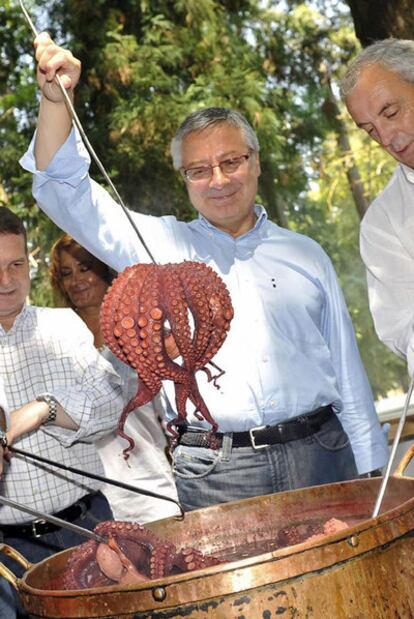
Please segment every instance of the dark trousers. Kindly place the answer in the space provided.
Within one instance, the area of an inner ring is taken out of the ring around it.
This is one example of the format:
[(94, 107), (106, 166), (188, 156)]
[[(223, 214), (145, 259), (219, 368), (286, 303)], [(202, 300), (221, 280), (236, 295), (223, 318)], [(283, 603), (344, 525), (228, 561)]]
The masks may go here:
[[(31, 563), (37, 563), (58, 552), (85, 542), (87, 538), (67, 529), (60, 529), (55, 532), (51, 532), (37, 538), (21, 537), (6, 537), (1, 531), (0, 524), (0, 543), (4, 542), (18, 551)], [(89, 505), (73, 523), (86, 529), (93, 530), (99, 522), (114, 519), (110, 507), (105, 497), (100, 491), (90, 497)], [(22, 609), (17, 594), (13, 587), (0, 577), (0, 619), (25, 619), (30, 616)], [(22, 567), (5, 555), (0, 554), (0, 561), (10, 569), (16, 576), (21, 577), (24, 571)]]

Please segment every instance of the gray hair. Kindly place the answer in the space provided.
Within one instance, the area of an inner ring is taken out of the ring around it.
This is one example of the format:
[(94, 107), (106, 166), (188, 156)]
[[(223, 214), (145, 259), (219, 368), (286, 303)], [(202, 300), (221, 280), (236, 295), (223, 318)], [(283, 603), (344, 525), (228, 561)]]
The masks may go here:
[(355, 59), (350, 63), (340, 85), (341, 96), (343, 100), (349, 95), (356, 85), (360, 76), (361, 71), (368, 65), (378, 64), (385, 68), (398, 74), (400, 78), (410, 83), (414, 83), (414, 41), (402, 39), (389, 38), (384, 40), (378, 41), (372, 44), (359, 53)]
[(171, 152), (174, 168), (179, 169), (182, 164), (182, 142), (187, 135), (192, 132), (200, 132), (210, 127), (223, 123), (227, 124), (240, 129), (249, 149), (259, 153), (260, 147), (259, 142), (255, 131), (243, 115), (237, 111), (226, 108), (214, 107), (209, 107), (197, 111), (189, 115), (183, 122), (176, 133), (171, 142)]

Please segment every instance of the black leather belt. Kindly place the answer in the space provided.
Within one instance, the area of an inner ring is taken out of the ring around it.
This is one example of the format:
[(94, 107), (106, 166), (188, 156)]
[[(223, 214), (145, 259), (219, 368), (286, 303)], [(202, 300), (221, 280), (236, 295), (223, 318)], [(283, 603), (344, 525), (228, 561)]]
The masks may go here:
[[(0, 525), (0, 530), (4, 537), (14, 537), (37, 538), (43, 535), (60, 530), (60, 527), (44, 520), (40, 519), (18, 525)], [(53, 514), (56, 517), (69, 522), (73, 522), (89, 509), (91, 505), (91, 497), (94, 495), (86, 495), (72, 505), (57, 513)]]
[[(255, 449), (263, 448), (273, 444), (284, 443), (308, 437), (318, 432), (323, 424), (332, 416), (333, 412), (332, 406), (321, 407), (310, 413), (273, 426), (262, 426), (254, 428), (244, 432), (232, 432), (232, 447), (252, 447)], [(199, 447), (216, 448), (221, 447), (225, 434), (221, 433), (214, 434), (207, 431), (194, 430), (185, 426), (176, 426), (180, 435), (176, 444)]]

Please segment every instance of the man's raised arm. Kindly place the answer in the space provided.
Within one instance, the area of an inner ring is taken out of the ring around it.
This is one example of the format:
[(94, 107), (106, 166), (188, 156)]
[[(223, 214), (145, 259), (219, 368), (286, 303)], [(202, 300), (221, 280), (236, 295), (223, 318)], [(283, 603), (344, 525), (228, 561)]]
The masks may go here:
[(81, 64), (69, 51), (57, 46), (47, 33), (43, 32), (36, 37), (34, 44), (36, 50), (37, 70), (37, 80), (42, 93), (40, 105), (38, 124), (35, 146), (36, 167), (40, 170), (45, 170), (55, 154), (66, 140), (71, 130), (72, 124), (72, 119), (60, 87), (55, 78), (58, 74), (72, 101), (74, 90), (79, 80)]

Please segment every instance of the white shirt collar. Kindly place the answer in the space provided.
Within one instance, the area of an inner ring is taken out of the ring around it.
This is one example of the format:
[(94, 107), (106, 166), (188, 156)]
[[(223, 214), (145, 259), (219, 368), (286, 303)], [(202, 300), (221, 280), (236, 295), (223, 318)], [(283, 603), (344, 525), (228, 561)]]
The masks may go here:
[[(256, 204), (254, 206), (255, 213), (257, 217), (254, 227), (244, 234), (237, 238), (241, 239), (261, 229), (267, 220), (268, 218), (267, 213), (265, 209), (262, 205)], [(219, 229), (210, 222), (199, 212), (199, 220), (203, 225), (216, 233), (220, 233), (229, 236), (231, 236), (227, 233)]]
[(404, 164), (401, 163), (399, 164), (402, 170), (406, 180), (410, 183), (414, 184), (414, 169)]

